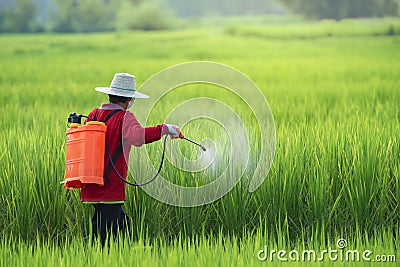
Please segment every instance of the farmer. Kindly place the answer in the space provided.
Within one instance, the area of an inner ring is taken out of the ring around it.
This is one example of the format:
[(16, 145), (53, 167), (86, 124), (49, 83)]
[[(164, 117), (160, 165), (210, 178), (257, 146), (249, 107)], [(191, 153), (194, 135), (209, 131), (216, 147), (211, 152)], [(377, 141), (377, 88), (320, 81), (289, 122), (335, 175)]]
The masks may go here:
[[(136, 91), (135, 77), (127, 73), (116, 73), (112, 81), (110, 87), (99, 87), (95, 88), (96, 91), (108, 94), (110, 103), (102, 104), (100, 108), (96, 108), (90, 112), (89, 117), (95, 120), (105, 122), (107, 126), (106, 139), (107, 147), (115, 167), (119, 174), (126, 180), (128, 167), (127, 164), (131, 145), (138, 146), (159, 140), (163, 135), (168, 134), (173, 138), (177, 138), (181, 130), (177, 126), (168, 124), (161, 124), (156, 126), (143, 128), (132, 113), (128, 110), (132, 105), (135, 99), (140, 98), (148, 98), (148, 96)], [(95, 239), (99, 237), (103, 247), (109, 233), (115, 238), (118, 232), (130, 235), (131, 231), (130, 219), (125, 213), (122, 206), (126, 198), (125, 190), (126, 184), (120, 179), (110, 163), (109, 157), (106, 151), (104, 161), (104, 186), (93, 184), (86, 184), (81, 190), (81, 202), (93, 204), (95, 210), (92, 220), (92, 238)]]

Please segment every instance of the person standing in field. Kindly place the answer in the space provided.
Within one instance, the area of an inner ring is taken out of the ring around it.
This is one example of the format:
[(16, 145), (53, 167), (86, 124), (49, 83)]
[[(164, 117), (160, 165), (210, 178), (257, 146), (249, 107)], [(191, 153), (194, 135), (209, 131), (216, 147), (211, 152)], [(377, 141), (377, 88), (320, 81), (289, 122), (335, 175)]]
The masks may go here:
[[(110, 87), (97, 87), (95, 90), (102, 93), (108, 94), (109, 99), (109, 103), (100, 105), (102, 107), (93, 109), (88, 116), (94, 120), (99, 121), (103, 121), (107, 125), (106, 140), (107, 148), (116, 169), (121, 176), (126, 180), (128, 167), (127, 165), (130, 149), (132, 145), (139, 146), (159, 140), (163, 135), (168, 134), (173, 138), (178, 138), (180, 131), (179, 127), (169, 124), (162, 124), (150, 127), (143, 128), (132, 113), (128, 110), (132, 105), (135, 99), (140, 98), (146, 98), (150, 97), (136, 91), (135, 77), (127, 73), (116, 73), (111, 83)], [(100, 237), (101, 245), (104, 246), (106, 241), (111, 235), (115, 238), (119, 232), (126, 234), (131, 235), (131, 221), (124, 211), (122, 206), (126, 198), (126, 183), (121, 180), (112, 166), (108, 155), (106, 151), (104, 161), (104, 186), (93, 184), (86, 184), (81, 190), (81, 202), (86, 203), (93, 204), (94, 208), (94, 214), (92, 218), (92, 238), (94, 240)]]

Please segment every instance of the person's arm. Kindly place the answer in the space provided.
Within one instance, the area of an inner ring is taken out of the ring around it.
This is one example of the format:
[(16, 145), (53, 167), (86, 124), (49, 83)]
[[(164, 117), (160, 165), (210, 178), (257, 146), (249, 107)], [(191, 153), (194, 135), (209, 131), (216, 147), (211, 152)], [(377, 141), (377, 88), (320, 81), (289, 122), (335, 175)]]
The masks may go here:
[[(126, 112), (123, 124), (123, 128), (124, 142), (128, 142), (128, 144), (138, 147), (144, 144), (150, 143), (159, 140), (163, 135), (168, 134), (175, 134), (170, 132), (169, 127), (165, 124), (161, 124), (156, 126), (148, 127), (143, 128), (137, 120), (135, 116), (130, 112)], [(173, 128), (179, 131), (178, 127)]]

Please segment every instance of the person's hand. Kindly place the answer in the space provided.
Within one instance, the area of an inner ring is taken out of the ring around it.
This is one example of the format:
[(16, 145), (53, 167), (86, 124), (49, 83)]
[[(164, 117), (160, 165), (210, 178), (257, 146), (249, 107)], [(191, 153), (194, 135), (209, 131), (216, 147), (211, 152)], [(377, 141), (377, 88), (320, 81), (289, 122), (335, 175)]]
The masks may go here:
[(179, 127), (175, 125), (169, 124), (165, 124), (168, 128), (168, 134), (170, 135), (171, 139), (175, 139), (179, 138), (179, 136), (181, 132)]

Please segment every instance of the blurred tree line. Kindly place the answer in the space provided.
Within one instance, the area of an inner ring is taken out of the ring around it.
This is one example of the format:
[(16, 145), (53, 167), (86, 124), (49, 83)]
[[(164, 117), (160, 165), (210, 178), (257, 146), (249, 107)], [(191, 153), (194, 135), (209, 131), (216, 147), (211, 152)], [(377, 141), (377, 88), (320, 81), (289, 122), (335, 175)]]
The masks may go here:
[[(137, 29), (144, 30), (163, 30), (173, 28), (175, 17), (163, 0), (46, 0), (8, 0), (8, 4), (5, 2), (0, 3), (0, 22), (0, 32), (35, 32), (46, 31), (61, 32), (65, 33), (70, 32), (93, 32), (110, 31), (119, 29), (126, 30), (124, 29), (133, 30)], [(45, 2), (50, 5), (46, 22), (37, 18), (40, 12), (38, 2)]]
[(301, 14), (308, 18), (314, 18), (321, 19), (326, 18), (339, 19), (346, 18), (388, 16), (398, 15), (400, 0), (271, 0), (205, 0), (199, 1), (177, 0), (0, 0), (0, 32), (38, 32), (43, 31), (66, 32), (93, 32), (119, 30), (164, 30), (174, 28), (177, 24), (177, 15), (181, 17), (188, 17), (210, 15), (226, 15), (280, 13), (285, 11), (278, 3), (282, 3), (290, 10), (295, 13)]
[(35, 23), (36, 6), (33, 4), (31, 0), (17, 0), (15, 7), (8, 7), (3, 10), (0, 14), (0, 32), (19, 32), (24, 33), (38, 31), (37, 26)]
[(346, 18), (374, 17), (393, 16), (398, 16), (399, 12), (400, 0), (279, 0), (293, 12), (305, 16), (306, 18), (323, 19), (334, 19), (338, 20)]
[(178, 16), (183, 17), (193, 17), (227, 15), (235, 15), (258, 14), (272, 14), (270, 13), (279, 14), (284, 13), (285, 9), (280, 4), (275, 1), (267, 0), (203, 0), (199, 1), (177, 0), (169, 0), (168, 2), (171, 7), (175, 11)]

